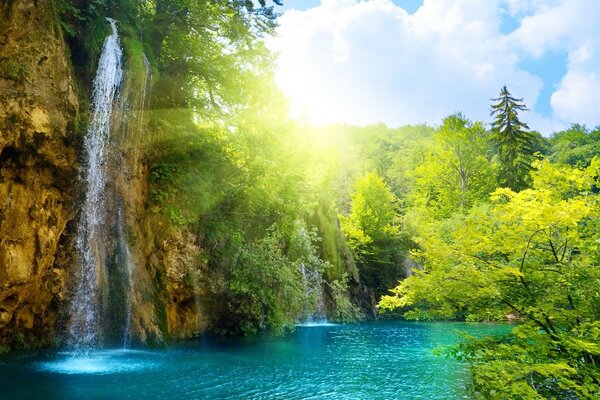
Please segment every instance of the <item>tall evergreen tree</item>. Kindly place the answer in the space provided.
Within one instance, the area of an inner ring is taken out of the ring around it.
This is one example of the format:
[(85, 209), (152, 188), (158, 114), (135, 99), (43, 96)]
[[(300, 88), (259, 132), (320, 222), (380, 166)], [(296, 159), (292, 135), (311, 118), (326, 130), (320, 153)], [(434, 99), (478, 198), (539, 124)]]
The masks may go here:
[(517, 191), (521, 190), (529, 186), (531, 166), (536, 137), (529, 129), (526, 123), (519, 120), (518, 113), (522, 111), (528, 111), (523, 99), (513, 97), (505, 86), (501, 89), (499, 97), (492, 99), (491, 114), (495, 119), (492, 124), (492, 131), (497, 145), (500, 164), (499, 182), (501, 186)]

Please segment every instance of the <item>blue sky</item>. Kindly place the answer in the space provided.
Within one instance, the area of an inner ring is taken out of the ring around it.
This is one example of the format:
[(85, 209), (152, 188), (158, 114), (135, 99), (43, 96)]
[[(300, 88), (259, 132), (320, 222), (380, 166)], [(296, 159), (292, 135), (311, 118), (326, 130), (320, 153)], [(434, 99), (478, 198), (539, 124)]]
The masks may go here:
[(270, 45), (279, 53), (277, 79), (290, 101), (295, 115), (319, 124), (342, 122), (362, 125), (382, 121), (392, 126), (415, 123), (437, 124), (444, 116), (460, 110), (472, 119), (489, 122), (489, 102), (505, 83), (515, 96), (524, 98), (531, 111), (522, 117), (530, 126), (546, 135), (575, 123), (583, 123), (591, 127), (600, 124), (600, 23), (600, 0), (290, 0), (286, 0), (277, 36)]
[[(283, 7), (278, 7), (279, 12), (283, 12), (289, 9), (305, 10), (319, 6), (322, 0), (284, 0)], [(409, 12), (409, 13), (413, 13), (423, 4), (423, 0), (393, 0), (393, 3), (403, 8)]]

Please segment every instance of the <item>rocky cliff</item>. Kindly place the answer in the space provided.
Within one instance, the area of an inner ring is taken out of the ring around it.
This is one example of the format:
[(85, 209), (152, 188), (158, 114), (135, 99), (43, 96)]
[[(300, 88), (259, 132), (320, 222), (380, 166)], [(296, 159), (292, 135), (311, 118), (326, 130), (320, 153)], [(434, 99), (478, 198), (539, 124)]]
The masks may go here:
[[(79, 98), (69, 50), (54, 16), (50, 0), (17, 0), (0, 4), (0, 144), (0, 346), (17, 348), (52, 344), (60, 335), (56, 331), (66, 321), (59, 321), (64, 315), (77, 259), (74, 243), (76, 233), (77, 205), (81, 200), (81, 184), (78, 178), (81, 141), (85, 125), (81, 123)], [(132, 303), (132, 331), (135, 342), (163, 343), (167, 334), (175, 338), (194, 336), (204, 326), (193, 303), (193, 291), (181, 282), (180, 270), (194, 266), (194, 243), (178, 229), (163, 231), (159, 219), (147, 210), (147, 167), (138, 150), (143, 147), (144, 124), (143, 115), (145, 92), (150, 89), (147, 62), (135, 44), (128, 43), (125, 50), (126, 76), (113, 119), (113, 133), (109, 193), (116, 201), (110, 205), (113, 217), (105, 223), (116, 230), (117, 218), (122, 218), (135, 276)], [(110, 242), (110, 262), (117, 262), (120, 256), (117, 243)], [(124, 280), (123, 274), (114, 274), (117, 279)]]
[(66, 276), (71, 252), (66, 233), (75, 217), (74, 205), (77, 168), (76, 148), (77, 144), (76, 123), (78, 115), (78, 98), (69, 57), (62, 34), (53, 17), (50, 1), (13, 0), (0, 2), (0, 345), (14, 345), (46, 342), (53, 339), (59, 304), (65, 295)]

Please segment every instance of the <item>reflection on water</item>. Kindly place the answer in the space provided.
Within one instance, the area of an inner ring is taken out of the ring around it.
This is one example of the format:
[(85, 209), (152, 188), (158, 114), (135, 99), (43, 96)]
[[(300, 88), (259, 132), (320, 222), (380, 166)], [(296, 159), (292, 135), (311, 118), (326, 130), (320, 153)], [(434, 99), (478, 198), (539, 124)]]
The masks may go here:
[(0, 384), (3, 389), (0, 397), (60, 399), (91, 398), (272, 398), (296, 399), (319, 398), (344, 399), (465, 399), (464, 387), (468, 379), (465, 365), (433, 354), (433, 348), (457, 343), (459, 329), (477, 335), (499, 333), (508, 330), (507, 326), (480, 324), (395, 322), (384, 321), (370, 323), (298, 327), (295, 332), (284, 337), (262, 336), (237, 338), (204, 337), (200, 340), (158, 350), (107, 350), (91, 352), (79, 357), (71, 353), (41, 352), (17, 353), (0, 358)]

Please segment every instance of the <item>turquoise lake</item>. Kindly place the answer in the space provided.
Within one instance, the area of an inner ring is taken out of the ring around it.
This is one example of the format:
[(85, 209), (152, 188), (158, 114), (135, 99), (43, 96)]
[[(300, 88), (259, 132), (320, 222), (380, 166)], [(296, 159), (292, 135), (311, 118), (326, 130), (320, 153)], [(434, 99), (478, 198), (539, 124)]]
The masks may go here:
[(240, 338), (209, 338), (156, 350), (131, 350), (117, 349), (97, 351), (84, 356), (76, 356), (67, 352), (46, 351), (10, 354), (0, 358), (0, 397), (14, 399), (111, 399), (115, 398), (210, 399), (453, 399), (467, 398), (465, 388), (468, 378), (466, 365), (434, 354), (434, 349), (456, 343), (461, 330), (476, 335), (496, 334), (507, 330), (506, 326), (483, 324), (379, 321), (355, 324), (315, 326), (300, 326), (292, 333), (283, 337), (260, 336)]

